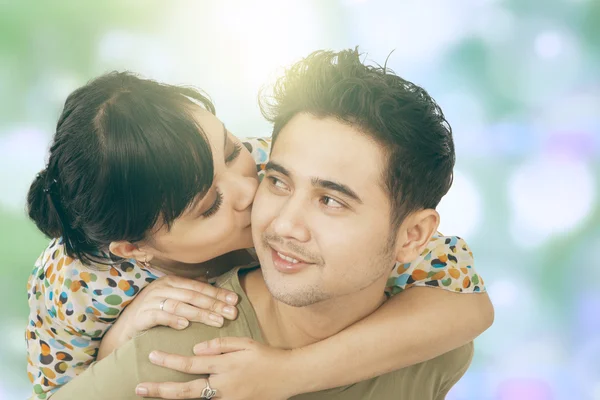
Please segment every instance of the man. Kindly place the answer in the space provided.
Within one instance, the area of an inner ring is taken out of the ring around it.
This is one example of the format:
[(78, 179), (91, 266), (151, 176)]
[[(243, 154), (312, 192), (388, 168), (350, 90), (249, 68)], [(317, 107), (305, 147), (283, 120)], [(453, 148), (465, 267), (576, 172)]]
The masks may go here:
[[(435, 207), (451, 185), (454, 154), (451, 132), (439, 108), (423, 89), (380, 68), (362, 65), (357, 51), (344, 51), (339, 53), (317, 52), (293, 66), (275, 86), (272, 99), (262, 104), (263, 113), (274, 125), (272, 153), (254, 203), (252, 218), (253, 237), (261, 268), (235, 269), (218, 279), (217, 285), (240, 294), (239, 317), (220, 329), (194, 323), (183, 332), (161, 327), (152, 329), (134, 339), (57, 392), (54, 400), (84, 397), (88, 399), (112, 398), (135, 399), (135, 386), (140, 382), (159, 381), (187, 381), (200, 378), (152, 365), (148, 359), (152, 350), (190, 355), (195, 343), (218, 337), (247, 336), (275, 347), (294, 348), (305, 346), (331, 336), (375, 311), (385, 300), (386, 281), (396, 262), (406, 263), (416, 258), (436, 231), (439, 221)], [(468, 368), (474, 350), (470, 344), (423, 363), (342, 388), (300, 395), (293, 399), (442, 399)], [(227, 396), (213, 391), (208, 380), (200, 379), (205, 388), (196, 395), (206, 398)]]

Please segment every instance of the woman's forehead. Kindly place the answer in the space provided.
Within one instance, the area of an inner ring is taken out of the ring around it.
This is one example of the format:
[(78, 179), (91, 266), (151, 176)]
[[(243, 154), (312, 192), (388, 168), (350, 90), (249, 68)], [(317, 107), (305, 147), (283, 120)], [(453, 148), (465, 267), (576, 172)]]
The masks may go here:
[(198, 106), (194, 111), (194, 117), (209, 141), (213, 150), (223, 149), (226, 135), (226, 130), (223, 123), (213, 114), (206, 110)]

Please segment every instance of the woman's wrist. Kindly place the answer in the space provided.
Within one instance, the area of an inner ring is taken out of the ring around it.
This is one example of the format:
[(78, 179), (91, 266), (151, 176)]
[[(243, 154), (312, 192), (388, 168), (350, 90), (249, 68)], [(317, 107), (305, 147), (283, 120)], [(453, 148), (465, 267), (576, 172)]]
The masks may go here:
[(309, 366), (311, 365), (310, 361), (307, 357), (307, 350), (304, 348), (298, 348), (290, 350), (289, 353), (280, 371), (287, 375), (285, 381), (288, 383), (289, 389), (287, 393), (289, 397), (301, 394), (320, 390), (318, 386), (319, 373), (317, 369)]

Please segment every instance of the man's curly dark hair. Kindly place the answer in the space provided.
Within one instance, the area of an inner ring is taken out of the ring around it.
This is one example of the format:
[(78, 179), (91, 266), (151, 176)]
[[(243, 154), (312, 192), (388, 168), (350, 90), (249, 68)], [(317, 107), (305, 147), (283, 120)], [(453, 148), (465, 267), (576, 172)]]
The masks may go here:
[(358, 48), (338, 52), (326, 51), (317, 51), (293, 65), (276, 81), (268, 95), (263, 90), (259, 99), (262, 113), (273, 125), (273, 146), (281, 131), (296, 114), (307, 113), (322, 118), (334, 118), (357, 129), (376, 140), (382, 147), (387, 157), (387, 164), (382, 182), (391, 199), (393, 222), (397, 227), (408, 213), (425, 208), (435, 208), (452, 185), (455, 154), (451, 128), (438, 105), (423, 88), (398, 76), (385, 66), (363, 64)]

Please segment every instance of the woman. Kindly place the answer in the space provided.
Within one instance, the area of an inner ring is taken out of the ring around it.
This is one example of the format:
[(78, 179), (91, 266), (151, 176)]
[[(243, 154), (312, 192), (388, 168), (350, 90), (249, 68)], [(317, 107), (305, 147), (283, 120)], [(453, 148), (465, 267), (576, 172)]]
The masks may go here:
[[(140, 331), (160, 324), (183, 330), (192, 320), (220, 326), (225, 318), (235, 319), (235, 293), (221, 293), (204, 282), (250, 259), (233, 252), (251, 247), (250, 220), (251, 203), (258, 184), (255, 162), (248, 152), (214, 115), (214, 107), (207, 97), (192, 89), (160, 84), (123, 73), (114, 73), (98, 78), (69, 95), (58, 124), (47, 167), (35, 180), (29, 192), (29, 214), (43, 233), (55, 239), (39, 259), (29, 282), (30, 322), (28, 329), (29, 372), (37, 398), (45, 398), (100, 358)], [(369, 318), (329, 339), (305, 348), (294, 371), (305, 371), (302, 381), (291, 383), (274, 368), (283, 351), (255, 344), (245, 345), (246, 351), (227, 355), (228, 366), (210, 383), (229, 398), (283, 398), (293, 392), (312, 391), (353, 382), (434, 357), (472, 340), (490, 325), (492, 312), (486, 295), (464, 296), (441, 290), (403, 291), (403, 307), (391, 300)], [(446, 244), (444, 239), (434, 238), (427, 252), (447, 254), (448, 264), (472, 261), (466, 245)], [(404, 283), (391, 290), (394, 294), (414, 285), (425, 285), (432, 267), (424, 259), (401, 270), (421, 270), (412, 285)], [(258, 382), (286, 382), (256, 391), (235, 384), (242, 379)], [(176, 397), (181, 385), (160, 386), (164, 398)], [(140, 386), (139, 395), (156, 395), (157, 385)], [(455, 277), (450, 289), (461, 288), (465, 276)], [(353, 368), (353, 354), (361, 352), (361, 368)], [(478, 280), (472, 269), (465, 269), (466, 279)], [(336, 359), (337, 371), (321, 366)], [(394, 337), (400, 325), (405, 333), (402, 341)], [(471, 285), (469, 291), (483, 290), (483, 285)], [(412, 301), (416, 307), (407, 312), (406, 301)], [(370, 343), (361, 342), (367, 336)]]

